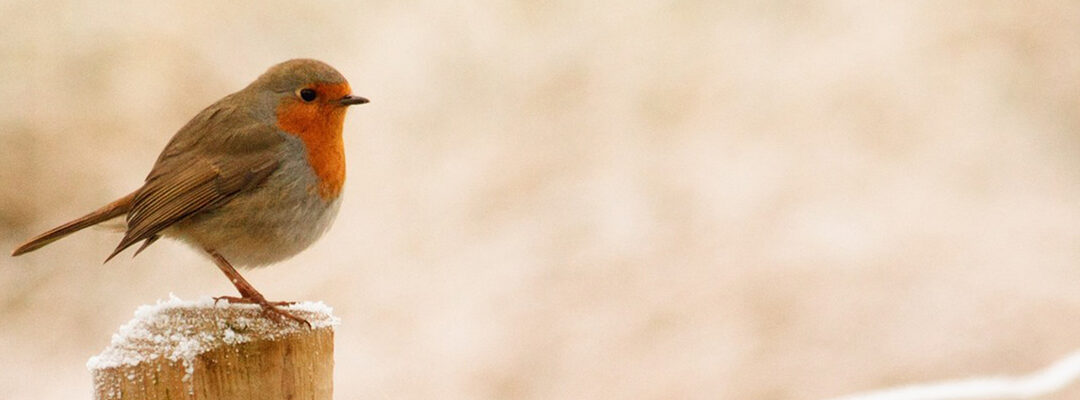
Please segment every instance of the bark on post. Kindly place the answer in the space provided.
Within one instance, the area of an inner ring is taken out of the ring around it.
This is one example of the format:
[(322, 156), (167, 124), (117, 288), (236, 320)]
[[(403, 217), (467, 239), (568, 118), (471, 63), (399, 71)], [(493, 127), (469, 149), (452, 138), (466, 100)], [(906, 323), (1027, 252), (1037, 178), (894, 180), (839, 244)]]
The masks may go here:
[(153, 306), (142, 306), (136, 311), (134, 319), (121, 327), (113, 337), (112, 342), (102, 353), (90, 359), (87, 364), (93, 375), (95, 400), (231, 399), (332, 399), (333, 344), (333, 326), (339, 321), (323, 303), (302, 303), (290, 306), (288, 310), (312, 323), (311, 329), (292, 322), (277, 322), (264, 317), (257, 306), (216, 304), (210, 299), (188, 302), (174, 298)]

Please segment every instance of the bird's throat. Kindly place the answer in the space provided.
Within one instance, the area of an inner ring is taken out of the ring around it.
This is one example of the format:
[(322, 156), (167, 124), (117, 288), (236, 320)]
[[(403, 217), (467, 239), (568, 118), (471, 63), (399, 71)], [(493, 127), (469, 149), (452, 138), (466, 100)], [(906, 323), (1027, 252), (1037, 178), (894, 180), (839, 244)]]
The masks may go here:
[(294, 135), (301, 139), (306, 147), (307, 159), (318, 179), (317, 194), (325, 200), (333, 200), (339, 196), (345, 180), (345, 159), (342, 135), (343, 123), (346, 109), (332, 104), (313, 105), (309, 104), (292, 103), (280, 105), (277, 111), (277, 120), (279, 129)]

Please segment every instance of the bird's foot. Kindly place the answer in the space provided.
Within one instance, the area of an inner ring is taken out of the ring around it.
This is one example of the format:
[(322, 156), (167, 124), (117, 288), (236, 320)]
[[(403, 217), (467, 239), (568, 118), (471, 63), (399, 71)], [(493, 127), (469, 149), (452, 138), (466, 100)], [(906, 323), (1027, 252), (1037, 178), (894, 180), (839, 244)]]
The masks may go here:
[(244, 297), (222, 296), (214, 297), (215, 304), (219, 301), (223, 300), (231, 304), (256, 304), (261, 306), (264, 315), (277, 322), (281, 322), (288, 319), (311, 328), (311, 324), (306, 320), (278, 307), (293, 305), (296, 302), (284, 301), (267, 301), (264, 297), (260, 296)]
[(222, 296), (216, 296), (218, 297), (213, 297), (215, 304), (220, 301), (225, 301), (231, 304), (257, 304), (262, 305), (264, 301), (267, 304), (274, 306), (290, 306), (298, 303), (294, 301), (267, 301), (264, 299), (258, 299), (246, 297)]

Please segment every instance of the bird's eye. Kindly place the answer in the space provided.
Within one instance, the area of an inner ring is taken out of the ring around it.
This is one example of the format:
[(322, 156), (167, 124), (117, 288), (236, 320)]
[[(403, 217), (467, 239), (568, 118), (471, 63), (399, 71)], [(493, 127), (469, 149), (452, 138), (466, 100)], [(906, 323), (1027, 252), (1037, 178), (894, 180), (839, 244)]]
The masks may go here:
[(310, 102), (315, 100), (317, 96), (316, 90), (309, 89), (304, 89), (300, 90), (299, 95), (304, 102)]

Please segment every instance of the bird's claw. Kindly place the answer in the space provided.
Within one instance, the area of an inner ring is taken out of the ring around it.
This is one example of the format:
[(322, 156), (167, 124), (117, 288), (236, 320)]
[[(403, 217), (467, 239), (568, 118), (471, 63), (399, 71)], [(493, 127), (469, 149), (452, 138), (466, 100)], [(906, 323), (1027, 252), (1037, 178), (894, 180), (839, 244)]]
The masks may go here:
[(268, 301), (261, 297), (245, 297), (223, 296), (213, 297), (215, 304), (220, 301), (226, 301), (231, 304), (256, 304), (261, 306), (263, 314), (269, 318), (277, 322), (281, 322), (286, 318), (311, 328), (311, 324), (305, 319), (297, 316), (278, 307), (294, 305), (297, 302), (285, 301)]

